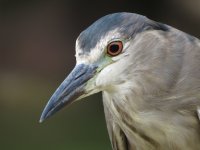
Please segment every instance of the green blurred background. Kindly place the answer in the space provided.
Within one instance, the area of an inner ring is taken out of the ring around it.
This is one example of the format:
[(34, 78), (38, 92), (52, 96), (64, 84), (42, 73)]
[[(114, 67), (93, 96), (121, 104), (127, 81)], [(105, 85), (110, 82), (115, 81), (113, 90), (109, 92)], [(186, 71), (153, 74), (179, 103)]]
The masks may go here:
[(73, 67), (75, 63), (75, 41), (80, 32), (100, 17), (110, 13), (122, 11), (134, 12), (145, 15), (154, 20), (166, 23), (200, 38), (200, 0), (115, 0), (102, 0), (98, 1), (90, 0), (79, 1), (73, 0), (40, 1), (34, 0), (19, 1), (15, 0), (1, 0), (0, 3), (0, 149), (3, 150), (111, 150), (110, 142), (107, 133), (100, 93), (73, 104), (69, 107), (64, 109), (48, 120), (41, 124), (38, 123), (40, 115), (49, 98), (61, 82), (67, 75)]

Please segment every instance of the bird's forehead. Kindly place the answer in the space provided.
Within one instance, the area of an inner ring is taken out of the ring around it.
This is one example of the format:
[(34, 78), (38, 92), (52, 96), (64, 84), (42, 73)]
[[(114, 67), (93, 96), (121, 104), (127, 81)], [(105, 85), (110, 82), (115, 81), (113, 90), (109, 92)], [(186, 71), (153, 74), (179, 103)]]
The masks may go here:
[[(117, 28), (113, 29), (100, 36), (94, 41), (94, 39), (87, 39), (86, 37), (85, 42), (84, 40), (85, 45), (83, 45), (83, 41), (79, 38), (77, 39), (76, 44), (76, 49), (79, 54), (80, 52), (80, 55), (85, 55), (89, 54), (92, 50), (99, 50), (111, 41), (115, 39), (128, 38), (128, 36), (126, 36), (120, 32), (120, 28)], [(94, 43), (95, 41), (95, 45)]]
[(77, 39), (76, 44), (76, 56), (80, 57), (78, 56), (88, 55), (94, 52), (96, 57), (97, 56), (96, 54), (101, 52), (95, 52), (96, 51), (101, 51), (104, 46), (106, 46), (107, 43), (113, 39), (118, 38), (120, 39), (127, 38), (135, 37), (136, 35), (137, 34), (142, 32), (146, 30), (166, 30), (166, 27), (163, 25), (150, 20), (144, 16), (132, 13), (114, 13), (116, 14), (111, 14), (103, 17), (98, 20), (81, 33)]
[(146, 19), (146, 17), (139, 15), (131, 13), (117, 13), (109, 15), (101, 18), (95, 22), (85, 30), (81, 33), (77, 40), (77, 44), (78, 48), (82, 50), (84, 54), (85, 53), (89, 53), (91, 50), (92, 49), (97, 46), (98, 43), (102, 43), (99, 41), (105, 41), (109, 39), (107, 38), (111, 38), (110, 40), (115, 37), (119, 36), (131, 36), (135, 33), (140, 32)]

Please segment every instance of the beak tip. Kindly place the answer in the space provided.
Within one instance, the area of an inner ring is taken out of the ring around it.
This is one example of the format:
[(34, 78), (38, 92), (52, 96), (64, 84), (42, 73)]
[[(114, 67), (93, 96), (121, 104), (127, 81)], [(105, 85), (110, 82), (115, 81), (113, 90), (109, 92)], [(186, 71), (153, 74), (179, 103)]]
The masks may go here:
[(47, 104), (44, 109), (40, 118), (39, 122), (41, 123), (45, 120), (50, 117), (58, 111), (65, 106), (70, 104), (75, 100), (81, 95), (83, 94), (84, 88), (86, 82), (93, 77), (96, 71), (97, 66), (80, 64), (81, 65), (77, 65), (67, 78), (65, 79), (52, 96)]
[(48, 110), (47, 112), (45, 108), (44, 111), (43, 111), (39, 121), (39, 123), (43, 123), (49, 116), (48, 112), (47, 114)]
[(45, 119), (46, 121), (46, 117), (45, 117), (42, 115), (39, 121), (39, 123), (43, 123), (44, 121)]
[(43, 119), (41, 119), (40, 118), (39, 123), (43, 123)]
[(53, 110), (52, 112), (53, 108), (53, 105), (51, 104), (53, 104), (51, 100), (50, 100), (46, 106), (45, 107), (42, 113), (40, 118), (39, 123), (43, 123), (46, 119), (53, 115)]

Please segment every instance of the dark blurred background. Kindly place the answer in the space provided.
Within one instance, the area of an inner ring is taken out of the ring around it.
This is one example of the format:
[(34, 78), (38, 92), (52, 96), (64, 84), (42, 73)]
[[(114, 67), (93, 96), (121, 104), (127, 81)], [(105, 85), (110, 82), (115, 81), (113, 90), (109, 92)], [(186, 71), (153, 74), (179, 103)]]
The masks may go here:
[(115, 0), (102, 0), (98, 1), (90, 0), (79, 1), (73, 0), (58, 0), (54, 1), (30, 0), (1, 0), (0, 3), (0, 149), (3, 150), (111, 150), (110, 142), (108, 136), (105, 123), (101, 98), (101, 94), (95, 95), (78, 102), (63, 110), (42, 124), (38, 123), (40, 115), (50, 96), (61, 82), (67, 75), (73, 67), (75, 63), (75, 41), (80, 32), (100, 17), (110, 13), (125, 11), (138, 13), (149, 17), (154, 20), (168, 24), (195, 36), (200, 37), (200, 0)]

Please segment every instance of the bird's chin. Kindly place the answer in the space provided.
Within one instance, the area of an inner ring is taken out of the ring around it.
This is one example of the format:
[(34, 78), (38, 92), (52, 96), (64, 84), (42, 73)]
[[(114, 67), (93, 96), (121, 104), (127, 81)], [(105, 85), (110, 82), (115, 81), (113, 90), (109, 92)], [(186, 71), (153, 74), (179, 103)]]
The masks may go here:
[(78, 97), (75, 101), (78, 101), (92, 95), (98, 93), (102, 91), (103, 90), (98, 89), (100, 88), (96, 88), (91, 90), (86, 90), (82, 95)]

